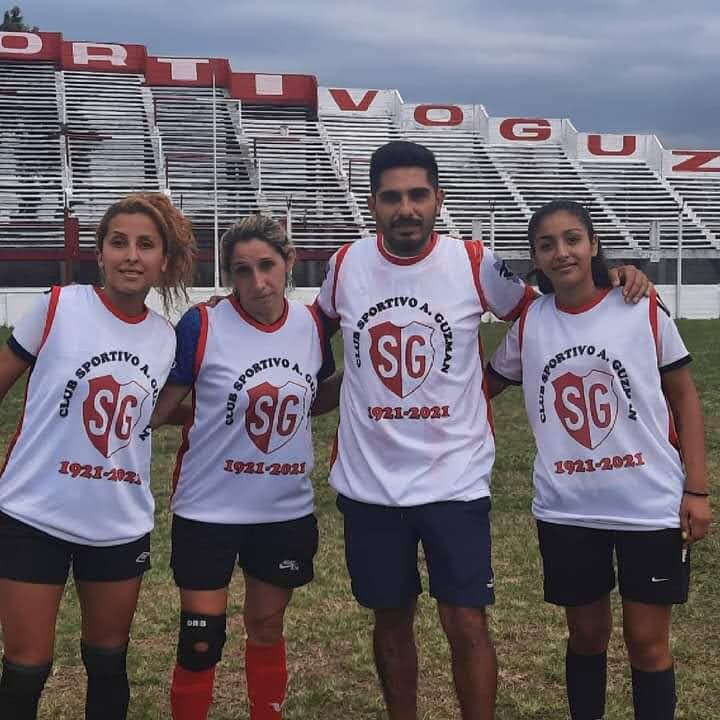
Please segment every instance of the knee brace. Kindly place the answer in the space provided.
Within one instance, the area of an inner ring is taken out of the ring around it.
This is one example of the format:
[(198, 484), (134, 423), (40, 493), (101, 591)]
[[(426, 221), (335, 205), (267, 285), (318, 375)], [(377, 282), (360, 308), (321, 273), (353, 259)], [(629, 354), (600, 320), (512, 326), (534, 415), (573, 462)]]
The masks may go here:
[(3, 670), (0, 682), (0, 717), (10, 717), (31, 720), (36, 717), (38, 702), (51, 669), (52, 663), (30, 666), (15, 663), (3, 657)]
[[(177, 656), (177, 662), (181, 667), (194, 672), (200, 672), (214, 667), (222, 657), (222, 652), (226, 639), (226, 615), (209, 615), (181, 612), (181, 620)], [(208, 646), (206, 650), (198, 650), (195, 645), (202, 643)]]
[(86, 720), (126, 720), (130, 695), (127, 671), (127, 644), (114, 648), (107, 648), (88, 645), (81, 641), (81, 657), (87, 673), (88, 680), (86, 698)]
[(88, 675), (108, 676), (125, 675), (127, 671), (127, 644), (116, 648), (105, 648), (96, 646), (88, 645), (81, 641), (81, 656)]

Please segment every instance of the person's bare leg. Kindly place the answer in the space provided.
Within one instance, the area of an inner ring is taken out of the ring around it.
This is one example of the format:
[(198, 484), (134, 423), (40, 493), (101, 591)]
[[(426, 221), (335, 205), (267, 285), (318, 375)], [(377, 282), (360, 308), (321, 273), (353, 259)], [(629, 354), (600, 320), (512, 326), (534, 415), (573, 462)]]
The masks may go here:
[(390, 720), (417, 720), (417, 656), (414, 632), (415, 603), (406, 608), (375, 610), (375, 622), (373, 636), (374, 659)]
[(86, 720), (123, 720), (127, 717), (130, 695), (127, 667), (127, 652), (130, 630), (137, 605), (142, 577), (118, 581), (98, 582), (80, 581), (76, 582), (82, 617), (81, 654), (87, 673)]
[(0, 717), (32, 717), (36, 716), (39, 699), (51, 667), (54, 649), (55, 629), (58, 610), (64, 589), (64, 585), (35, 584), (2, 579), (0, 583), (0, 625), (3, 631), (4, 653), (2, 678), (0, 678)]
[(672, 606), (646, 604), (623, 599), (623, 632), (632, 669), (633, 703), (637, 720), (670, 720), (675, 717), (676, 696), (674, 667), (670, 644), (670, 635)]
[(571, 718), (582, 720), (586, 718), (599, 718), (604, 716), (607, 680), (607, 650), (612, 628), (612, 620), (610, 596), (606, 594), (594, 602), (579, 606), (565, 608), (569, 635), (566, 656), (566, 687)]
[(282, 709), (286, 696), (288, 679), (285, 642), (283, 635), (284, 615), (293, 593), (293, 589), (276, 586), (257, 579), (244, 572), (245, 582), (245, 599), (243, 615), (247, 636), (245, 658), (248, 698), (250, 710), (250, 720), (282, 717)]
[(461, 608), (438, 603), (438, 609), (442, 626), (448, 639), (451, 652), (453, 677), (463, 720), (492, 720), (495, 716), (495, 710), (497, 686), (497, 663), (495, 649), (490, 635), (485, 608)]

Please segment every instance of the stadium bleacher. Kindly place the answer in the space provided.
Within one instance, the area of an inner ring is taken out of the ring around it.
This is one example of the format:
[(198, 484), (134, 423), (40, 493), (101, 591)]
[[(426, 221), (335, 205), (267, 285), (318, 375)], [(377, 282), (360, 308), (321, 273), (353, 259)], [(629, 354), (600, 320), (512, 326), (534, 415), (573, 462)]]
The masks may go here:
[(57, 95), (55, 66), (49, 63), (0, 63), (0, 247), (62, 247), (64, 240), (63, 214), (65, 203), (64, 197), (63, 162), (65, 143), (61, 133), (61, 124)]
[(69, 168), (67, 189), (70, 212), (79, 219), (81, 245), (92, 244), (94, 228), (109, 204), (133, 191), (160, 191), (160, 185), (143, 91), (144, 77), (137, 74), (113, 74), (94, 72), (66, 71), (61, 74), (59, 82), (64, 99), (65, 129), (68, 152)]
[[(159, 139), (159, 150), (165, 183), (164, 189), (193, 221), (201, 247), (211, 242), (214, 222), (213, 104), (212, 88), (153, 87), (151, 99), (154, 105), (154, 116)], [(216, 130), (215, 134), (218, 202), (218, 221), (220, 228), (226, 228), (238, 218), (259, 210), (258, 203), (256, 173), (245, 141), (240, 134), (237, 106), (222, 89), (216, 89), (215, 112)]]
[(437, 228), (458, 237), (479, 236), (511, 258), (528, 258), (524, 229), (533, 210), (550, 199), (566, 196), (589, 206), (609, 256), (630, 258), (676, 257), (681, 226), (684, 257), (720, 259), (720, 152), (663, 149), (655, 136), (579, 134), (568, 120), (490, 117), (482, 105), (417, 105), (404, 102), (398, 91), (318, 87), (315, 77), (232, 72), (227, 60), (153, 57), (140, 45), (73, 43), (54, 33), (0, 33), (0, 257), (22, 260), (22, 250), (54, 249), (59, 260), (88, 259), (96, 219), (110, 202), (136, 189), (166, 192), (192, 219), (204, 248), (212, 247), (215, 201), (220, 232), (241, 215), (262, 211), (287, 220), (297, 247), (315, 257), (326, 257), (341, 245), (375, 230), (365, 202), (369, 191), (368, 163), (372, 150), (391, 139), (409, 139), (428, 145), (438, 157), (446, 200)]

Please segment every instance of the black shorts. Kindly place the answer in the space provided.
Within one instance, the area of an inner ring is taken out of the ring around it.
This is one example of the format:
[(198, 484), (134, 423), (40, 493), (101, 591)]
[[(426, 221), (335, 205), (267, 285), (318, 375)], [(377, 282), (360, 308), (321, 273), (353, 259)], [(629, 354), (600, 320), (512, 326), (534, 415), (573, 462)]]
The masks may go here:
[(338, 495), (337, 506), (344, 516), (344, 529), (346, 560), (354, 596), (361, 605), (373, 609), (405, 608), (413, 603), (422, 590), (418, 567), (418, 543), (422, 543), (428, 570), (431, 596), (445, 604), (457, 607), (484, 607), (494, 603), (494, 577), (491, 565), (490, 499), (486, 497), (470, 501), (439, 502), (410, 507), (392, 507), (363, 503)]
[(75, 543), (57, 538), (0, 512), (0, 578), (30, 583), (58, 585), (65, 585), (71, 565), (75, 581), (96, 582), (109, 582), (126, 580), (142, 576), (150, 567), (150, 533), (130, 543), (110, 546), (94, 546)]
[(213, 590), (227, 587), (230, 583), (235, 563), (252, 577), (278, 587), (293, 588), (308, 584), (314, 577), (313, 559), (318, 549), (318, 531), (316, 517), (312, 514), (294, 520), (259, 524), (230, 524), (210, 523), (187, 519), (177, 515), (173, 515), (171, 565), (175, 581), (179, 588), (190, 590)]
[(690, 550), (684, 551), (680, 528), (651, 531), (621, 531), (597, 529), (538, 521), (538, 536), (544, 571), (544, 593), (546, 602), (567, 607), (581, 606), (594, 602), (610, 592), (615, 586), (616, 578), (613, 555), (617, 556), (620, 595), (625, 599), (646, 604), (668, 605), (685, 603), (688, 597), (690, 573)]

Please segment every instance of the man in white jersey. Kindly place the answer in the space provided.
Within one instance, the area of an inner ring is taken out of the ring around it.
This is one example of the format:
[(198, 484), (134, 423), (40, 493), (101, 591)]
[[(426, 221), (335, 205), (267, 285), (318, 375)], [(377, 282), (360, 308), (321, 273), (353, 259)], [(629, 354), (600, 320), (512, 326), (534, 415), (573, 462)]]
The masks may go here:
[(430, 576), (430, 594), (437, 599), (441, 622), (450, 644), (455, 685), (464, 720), (485, 719), (494, 716), (497, 669), (484, 608), (494, 602), (494, 578), (490, 562), (489, 483), (494, 454), (490, 407), (483, 391), (482, 349), (478, 335), (481, 315), (488, 310), (507, 320), (517, 317), (534, 293), (480, 242), (463, 242), (432, 232), (443, 201), (434, 154), (419, 144), (394, 141), (375, 151), (370, 165), (371, 196), (369, 204), (377, 223), (378, 237), (366, 237), (335, 253), (316, 303), (322, 314), (343, 331), (345, 362), (339, 426), (330, 477), (345, 523), (346, 558), (356, 599), (375, 613), (374, 644), (375, 659), (390, 717), (394, 720), (416, 720), (417, 662), (413, 628), (416, 600), (421, 588), (417, 565), (417, 545), (422, 542)]

